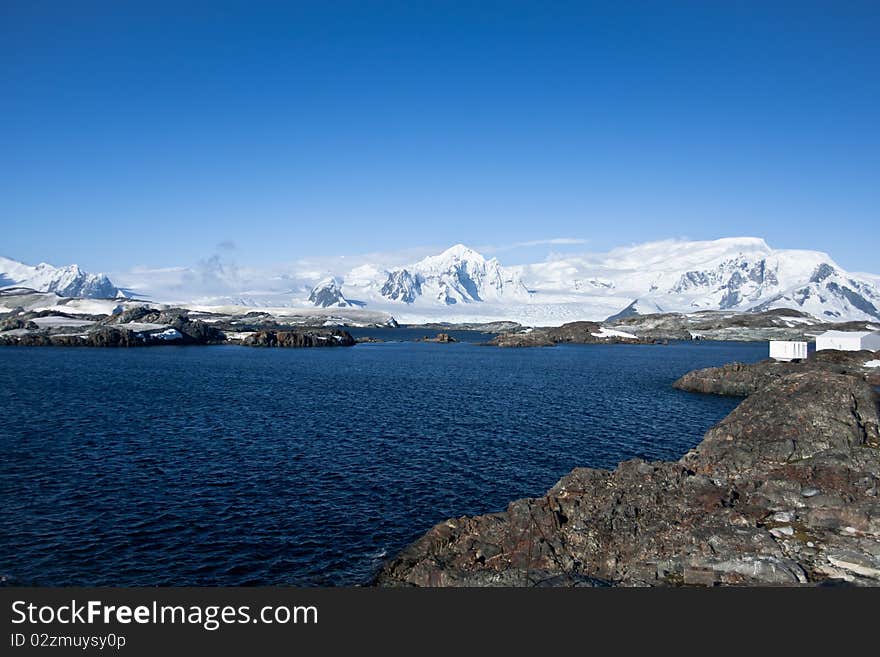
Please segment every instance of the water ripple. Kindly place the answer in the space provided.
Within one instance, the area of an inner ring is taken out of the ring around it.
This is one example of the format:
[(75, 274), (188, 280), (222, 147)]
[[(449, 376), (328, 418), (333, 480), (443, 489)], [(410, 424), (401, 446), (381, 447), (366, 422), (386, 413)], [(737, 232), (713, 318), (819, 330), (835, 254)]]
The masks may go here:
[(677, 458), (735, 406), (736, 400), (688, 394), (671, 389), (670, 382), (690, 369), (733, 361), (753, 361), (763, 357), (763, 345), (702, 343), (661, 346), (565, 346), (552, 349), (502, 350), (466, 344), (405, 344), (369, 344), (342, 350), (258, 350), (230, 347), (113, 350), (0, 348), (0, 375), (6, 383), (0, 395), (0, 574), (18, 582), (45, 585), (346, 585), (366, 582), (382, 562), (435, 523), (452, 516), (503, 510), (511, 499), (542, 494), (574, 466), (613, 467), (621, 460), (637, 456), (652, 459)]

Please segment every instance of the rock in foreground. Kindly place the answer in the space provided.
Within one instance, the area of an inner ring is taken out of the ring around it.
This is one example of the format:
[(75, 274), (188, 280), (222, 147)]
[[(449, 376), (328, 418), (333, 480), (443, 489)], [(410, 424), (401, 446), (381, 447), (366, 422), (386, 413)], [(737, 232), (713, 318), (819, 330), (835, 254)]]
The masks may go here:
[(627, 461), (613, 471), (578, 468), (562, 479), (543, 498), (514, 501), (505, 512), (441, 522), (384, 567), (377, 577), (378, 585), (455, 586), (571, 586), (604, 583), (627, 586), (702, 585), (794, 585), (835, 579), (860, 584), (880, 584), (880, 443), (877, 395), (869, 384), (857, 377), (816, 368), (781, 376), (760, 389), (705, 435), (700, 445), (677, 462)]

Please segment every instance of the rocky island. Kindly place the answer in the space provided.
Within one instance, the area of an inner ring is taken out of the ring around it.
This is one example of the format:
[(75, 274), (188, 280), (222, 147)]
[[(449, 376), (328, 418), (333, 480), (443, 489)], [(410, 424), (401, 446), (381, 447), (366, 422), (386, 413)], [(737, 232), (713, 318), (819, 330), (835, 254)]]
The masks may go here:
[(443, 333), (441, 332), (432, 337), (430, 336), (425, 336), (416, 340), (419, 342), (447, 343), (454, 343), (459, 341), (447, 333)]
[(346, 331), (334, 329), (303, 329), (292, 331), (258, 331), (243, 338), (240, 342), (243, 346), (260, 347), (271, 347), (294, 348), (317, 347), (352, 346), (356, 344), (354, 338)]
[(641, 338), (634, 334), (609, 328), (597, 322), (583, 321), (577, 321), (564, 324), (558, 327), (545, 327), (522, 329), (502, 333), (489, 342), (489, 345), (501, 347), (523, 347), (552, 346), (565, 343), (576, 344), (597, 344), (606, 343), (649, 344), (654, 342), (653, 338), (647, 337)]
[[(726, 418), (709, 430), (699, 445), (675, 462), (626, 461), (613, 471), (576, 467), (542, 498), (513, 501), (505, 512), (451, 519), (437, 525), (382, 568), (374, 583), (384, 586), (560, 586), (800, 585), (838, 582), (859, 585), (880, 585), (880, 420), (877, 395), (856, 355), (836, 353), (772, 370), (769, 364), (708, 369), (682, 378), (678, 387), (749, 396)], [(729, 378), (731, 385), (713, 383)]]

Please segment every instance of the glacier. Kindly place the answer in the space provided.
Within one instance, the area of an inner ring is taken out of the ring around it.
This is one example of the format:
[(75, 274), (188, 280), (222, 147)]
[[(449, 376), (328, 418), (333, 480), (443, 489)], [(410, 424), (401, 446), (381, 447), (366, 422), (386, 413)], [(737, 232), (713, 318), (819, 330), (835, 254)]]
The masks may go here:
[[(193, 268), (139, 269), (112, 275), (144, 299), (206, 310), (213, 308), (263, 309), (283, 313), (283, 309), (318, 310), (360, 309), (392, 315), (401, 324), (514, 321), (529, 326), (551, 326), (578, 320), (600, 321), (637, 315), (723, 310), (737, 312), (794, 309), (828, 322), (880, 320), (880, 275), (848, 272), (822, 251), (774, 249), (759, 237), (732, 237), (706, 241), (664, 240), (617, 248), (607, 252), (555, 257), (529, 264), (506, 265), (461, 243), (406, 265), (342, 258), (332, 262), (351, 264), (321, 271), (313, 264), (246, 268), (209, 261)], [(32, 267), (0, 258), (0, 287), (13, 285), (74, 297), (114, 297), (120, 290), (103, 274), (88, 274), (74, 265), (58, 269), (45, 264)]]
[(574, 320), (602, 321), (609, 317), (670, 312), (689, 313), (704, 310), (754, 311), (787, 308), (796, 309), (827, 321), (870, 321), (880, 319), (880, 290), (876, 276), (848, 273), (827, 254), (817, 251), (772, 249), (762, 238), (746, 237), (701, 241), (666, 240), (615, 249), (606, 253), (557, 258), (533, 264), (502, 266), (495, 257), (490, 259), (460, 243), (441, 253), (403, 267), (384, 269), (380, 266), (363, 267), (353, 276), (338, 273), (339, 287), (346, 299), (358, 299), (369, 308), (385, 310), (404, 323), (514, 321), (533, 326), (555, 325)]

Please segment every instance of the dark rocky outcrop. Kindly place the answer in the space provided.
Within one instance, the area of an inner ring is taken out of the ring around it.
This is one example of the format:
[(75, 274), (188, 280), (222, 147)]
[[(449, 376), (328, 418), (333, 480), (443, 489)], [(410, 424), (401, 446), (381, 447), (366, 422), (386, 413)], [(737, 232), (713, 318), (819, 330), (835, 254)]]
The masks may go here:
[(658, 314), (627, 316), (607, 319), (607, 325), (613, 328), (651, 339), (660, 340), (689, 340), (693, 339), (687, 316), (682, 314), (668, 313), (656, 313)]
[(691, 392), (745, 397), (778, 379), (804, 369), (799, 364), (787, 363), (766, 360), (756, 364), (731, 363), (720, 367), (708, 368), (689, 372), (673, 383), (674, 388)]
[(70, 313), (53, 310), (25, 311), (18, 309), (19, 311), (2, 314), (0, 317), (10, 319), (18, 318), (19, 319), (31, 320), (36, 318), (51, 317), (55, 317), (81, 320), (85, 322), (96, 322), (103, 319), (106, 315), (101, 315), (81, 313)]
[(653, 342), (653, 340), (626, 337), (605, 332), (599, 323), (586, 321), (578, 321), (564, 324), (558, 327), (546, 327), (529, 329), (525, 331), (502, 333), (490, 341), (488, 345), (503, 347), (524, 347), (551, 346), (564, 343), (579, 344), (620, 343), (636, 344)]
[[(13, 333), (0, 334), (0, 345), (33, 346), (81, 346), (104, 347), (131, 347), (174, 344), (192, 345), (219, 344), (225, 342), (225, 333), (208, 323), (190, 318), (188, 311), (177, 308), (159, 310), (144, 306), (137, 306), (112, 315), (96, 315), (72, 314), (55, 311), (41, 311), (1, 320), (4, 332), (18, 330)], [(41, 329), (32, 319), (44, 317), (61, 318), (80, 320), (72, 325), (45, 328)], [(137, 324), (154, 324), (154, 328), (137, 327)]]
[(544, 329), (535, 329), (546, 331), (547, 337), (555, 343), (592, 343), (600, 340), (592, 334), (601, 332), (601, 325), (594, 322), (582, 321), (578, 321), (564, 324), (558, 327), (552, 327)]
[(146, 305), (131, 307), (114, 314), (104, 317), (101, 323), (111, 325), (122, 324), (132, 322), (151, 322), (158, 317), (159, 311), (152, 308)]
[(16, 317), (10, 317), (5, 319), (0, 320), (0, 331), (14, 330), (19, 329), (36, 330), (40, 329), (32, 320)]
[(438, 333), (435, 337), (425, 336), (418, 341), (422, 342), (447, 343), (454, 343), (459, 341), (447, 333)]
[(209, 323), (199, 320), (190, 318), (189, 311), (179, 308), (173, 308), (160, 310), (151, 308), (147, 306), (141, 306), (124, 310), (123, 312), (105, 318), (101, 324), (113, 326), (123, 325), (131, 322), (148, 323), (167, 326), (176, 330), (181, 333), (183, 339), (177, 343), (190, 344), (216, 344), (221, 343), (226, 339), (223, 331)]
[(245, 346), (258, 347), (274, 347), (297, 348), (324, 347), (351, 346), (355, 345), (356, 341), (347, 331), (335, 329), (309, 329), (296, 331), (260, 331), (246, 337), (240, 343)]
[(187, 318), (180, 318), (174, 320), (169, 323), (171, 327), (179, 331), (183, 337), (183, 343), (188, 344), (218, 344), (225, 341), (225, 334), (220, 330), (210, 324), (197, 320), (191, 320)]
[(701, 443), (677, 462), (626, 461), (613, 471), (578, 468), (560, 480), (544, 497), (514, 501), (505, 512), (441, 522), (382, 568), (375, 583), (387, 586), (575, 586), (602, 583), (627, 586), (727, 585), (792, 585), (844, 580), (856, 584), (880, 585), (880, 441), (877, 393), (862, 378), (812, 366), (767, 381), (726, 418), (708, 432)]
[(93, 331), (90, 331), (85, 339), (72, 335), (62, 335), (52, 336), (53, 344), (64, 346), (124, 347), (146, 346), (151, 342), (146, 337), (140, 337), (131, 330), (108, 327), (101, 327)]
[(131, 347), (146, 346), (152, 343), (149, 339), (141, 337), (129, 330), (110, 327), (100, 327), (83, 334), (54, 334), (45, 331), (31, 333), (13, 338), (0, 335), (0, 345), (37, 346), (109, 347)]
[(544, 331), (533, 331), (529, 332), (505, 333), (497, 336), (487, 343), (490, 345), (501, 347), (546, 347), (553, 346), (556, 344)]

